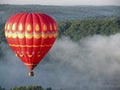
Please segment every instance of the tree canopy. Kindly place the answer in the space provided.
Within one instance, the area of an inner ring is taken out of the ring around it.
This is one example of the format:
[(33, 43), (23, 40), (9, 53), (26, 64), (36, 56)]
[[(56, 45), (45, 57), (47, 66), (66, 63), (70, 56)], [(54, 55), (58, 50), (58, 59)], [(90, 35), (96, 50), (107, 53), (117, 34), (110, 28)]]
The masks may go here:
[(109, 35), (113, 34), (120, 33), (120, 19), (115, 18), (105, 19), (99, 19), (91, 18), (93, 19), (89, 19), (79, 20), (81, 19), (77, 20), (65, 21), (59, 23), (58, 25), (59, 29), (59, 37), (64, 36), (62, 35), (67, 36), (68, 36), (73, 40), (79, 40), (84, 37), (89, 36), (91, 36), (95, 34), (104, 35)]
[(35, 86), (31, 85), (29, 86), (23, 86), (11, 88), (10, 90), (46, 90), (41, 86)]

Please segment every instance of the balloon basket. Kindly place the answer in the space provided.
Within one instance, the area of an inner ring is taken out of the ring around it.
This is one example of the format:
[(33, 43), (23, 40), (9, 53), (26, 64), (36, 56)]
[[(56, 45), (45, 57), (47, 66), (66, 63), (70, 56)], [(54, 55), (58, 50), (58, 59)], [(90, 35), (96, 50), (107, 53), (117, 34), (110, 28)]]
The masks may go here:
[(32, 77), (33, 75), (34, 77), (34, 72), (32, 71), (31, 70), (28, 74), (28, 76)]

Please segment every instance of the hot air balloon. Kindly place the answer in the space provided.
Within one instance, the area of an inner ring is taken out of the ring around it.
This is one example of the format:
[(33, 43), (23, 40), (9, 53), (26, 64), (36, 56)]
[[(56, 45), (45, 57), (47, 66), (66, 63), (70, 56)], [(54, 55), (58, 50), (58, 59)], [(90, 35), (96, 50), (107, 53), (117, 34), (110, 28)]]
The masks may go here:
[(57, 35), (57, 26), (55, 21), (49, 16), (45, 14), (41, 13), (37, 13), (33, 12), (29, 13), (27, 12), (23, 12), (25, 13), (18, 13), (14, 15), (9, 18), (5, 25), (5, 36), (9, 45), (16, 55), (18, 57), (19, 57), (22, 62), (29, 68), (30, 72), (28, 74), (29, 76), (33, 76), (34, 75), (33, 70), (44, 57), (48, 52), (53, 45), (56, 39)]

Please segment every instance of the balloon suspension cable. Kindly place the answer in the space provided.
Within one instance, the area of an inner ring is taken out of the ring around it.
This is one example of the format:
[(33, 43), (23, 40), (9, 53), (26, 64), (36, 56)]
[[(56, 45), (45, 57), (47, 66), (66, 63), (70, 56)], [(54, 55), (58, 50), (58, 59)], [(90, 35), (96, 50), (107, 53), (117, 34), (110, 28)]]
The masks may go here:
[(31, 70), (28, 74), (28, 76), (32, 77), (33, 75), (34, 77), (34, 72), (32, 71)]

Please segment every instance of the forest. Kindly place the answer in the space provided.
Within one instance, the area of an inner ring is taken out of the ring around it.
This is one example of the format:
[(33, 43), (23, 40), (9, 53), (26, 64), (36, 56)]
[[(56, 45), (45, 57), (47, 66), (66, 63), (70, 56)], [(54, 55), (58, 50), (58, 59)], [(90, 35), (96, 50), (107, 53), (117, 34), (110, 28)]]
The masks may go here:
[[(45, 89), (41, 86), (35, 86), (31, 85), (29, 86), (23, 86), (11, 88), (8, 90), (52, 90), (52, 88), (50, 88), (50, 87)], [(4, 87), (3, 89), (0, 85), (0, 90), (6, 90)]]
[(64, 36), (68, 36), (73, 40), (77, 40), (77, 41), (81, 39), (82, 38), (83, 38), (87, 36), (98, 35), (110, 35), (115, 34), (120, 32), (120, 19), (118, 18), (101, 19), (99, 19), (91, 18), (93, 19), (79, 20), (81, 19), (77, 20), (65, 21), (61, 22), (58, 24), (59, 28), (59, 37)]

